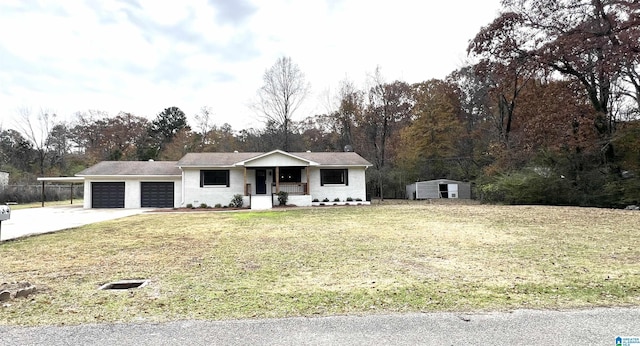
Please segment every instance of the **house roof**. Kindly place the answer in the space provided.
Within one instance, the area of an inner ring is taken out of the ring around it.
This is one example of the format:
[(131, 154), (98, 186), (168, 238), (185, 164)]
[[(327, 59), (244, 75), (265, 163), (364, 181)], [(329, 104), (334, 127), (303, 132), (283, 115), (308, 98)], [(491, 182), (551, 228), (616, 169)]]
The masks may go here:
[(330, 166), (372, 166), (369, 162), (356, 153), (352, 152), (302, 152), (288, 153), (277, 150), (270, 152), (223, 152), (189, 153), (178, 161), (103, 161), (76, 174), (77, 177), (92, 176), (182, 176), (181, 167), (227, 167), (242, 166), (246, 162), (273, 154), (283, 154), (309, 162), (309, 165)]
[(262, 152), (235, 152), (231, 153), (223, 152), (191, 153), (186, 154), (182, 159), (178, 161), (177, 165), (181, 167), (230, 167), (261, 157), (274, 153), (288, 154), (295, 157), (323, 166), (372, 166), (370, 163), (355, 152), (294, 152), (288, 153), (277, 150), (268, 153)]
[(265, 153), (260, 152), (208, 152), (204, 153), (188, 153), (177, 162), (177, 166), (184, 167), (192, 166), (196, 167), (207, 166), (233, 166), (238, 162), (244, 161), (258, 156)]
[(181, 176), (181, 171), (178, 167), (176, 161), (102, 161), (93, 166), (86, 169), (76, 174), (76, 176), (112, 176), (116, 175), (157, 176)]
[(291, 153), (307, 160), (316, 162), (320, 165), (325, 166), (371, 166), (371, 163), (366, 160), (358, 154), (354, 152), (301, 152), (297, 153)]

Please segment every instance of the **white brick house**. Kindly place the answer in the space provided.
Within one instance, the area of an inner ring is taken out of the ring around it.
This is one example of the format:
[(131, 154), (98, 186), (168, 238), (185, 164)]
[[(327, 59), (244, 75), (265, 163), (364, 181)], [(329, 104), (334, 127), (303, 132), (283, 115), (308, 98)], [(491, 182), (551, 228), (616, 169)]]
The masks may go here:
[(244, 205), (256, 209), (266, 209), (277, 203), (277, 192), (284, 191), (289, 194), (288, 203), (300, 206), (310, 206), (314, 200), (321, 201), (325, 199), (346, 201), (348, 199), (365, 201), (366, 195), (365, 171), (371, 164), (354, 152), (304, 152), (292, 153), (276, 150), (271, 152), (189, 153), (177, 162), (160, 161), (150, 162), (104, 161), (77, 174), (85, 180), (84, 207), (122, 207), (126, 208), (149, 207), (183, 207), (190, 204), (197, 207), (204, 203), (209, 206), (228, 205), (235, 195), (243, 196)]

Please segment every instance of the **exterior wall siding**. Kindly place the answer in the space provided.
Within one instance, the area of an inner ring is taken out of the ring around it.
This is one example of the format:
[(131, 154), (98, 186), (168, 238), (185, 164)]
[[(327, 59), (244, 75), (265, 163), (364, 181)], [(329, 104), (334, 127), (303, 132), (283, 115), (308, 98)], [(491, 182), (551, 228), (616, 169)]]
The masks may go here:
[[(209, 206), (214, 206), (218, 203), (222, 205), (228, 205), (235, 194), (239, 194), (244, 195), (244, 168), (229, 168), (229, 187), (223, 186), (214, 186), (200, 187), (200, 169), (185, 168), (183, 173), (184, 199), (182, 206), (189, 204), (194, 206), (198, 206), (205, 202)], [(247, 183), (251, 183), (249, 176), (249, 172), (247, 172)]]
[[(326, 198), (332, 201), (337, 198), (344, 202), (349, 197), (355, 200), (358, 198), (365, 202), (366, 198), (366, 188), (365, 167), (354, 167), (348, 168), (348, 185), (338, 184), (326, 184), (321, 187), (320, 180), (320, 168), (312, 167), (310, 171), (310, 180), (309, 189), (312, 200), (317, 199), (321, 201)], [(348, 167), (329, 167), (332, 169), (344, 169)], [(324, 167), (321, 169), (330, 168), (328, 167)]]
[(293, 157), (283, 155), (279, 154), (275, 155), (276, 154), (249, 161), (246, 165), (248, 167), (272, 167), (279, 166), (283, 167), (288, 166), (305, 166), (308, 164), (307, 161), (299, 160)]

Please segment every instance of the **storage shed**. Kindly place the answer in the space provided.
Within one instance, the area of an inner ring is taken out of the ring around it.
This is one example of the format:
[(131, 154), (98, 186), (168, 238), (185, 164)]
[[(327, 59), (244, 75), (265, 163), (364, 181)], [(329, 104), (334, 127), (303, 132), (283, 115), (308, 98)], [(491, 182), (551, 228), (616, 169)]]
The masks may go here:
[(454, 181), (456, 180), (438, 179), (440, 180), (421, 181), (406, 186), (406, 197), (413, 200), (420, 199), (436, 199), (440, 198), (457, 199), (457, 198), (464, 199), (471, 199), (471, 184), (468, 182)]

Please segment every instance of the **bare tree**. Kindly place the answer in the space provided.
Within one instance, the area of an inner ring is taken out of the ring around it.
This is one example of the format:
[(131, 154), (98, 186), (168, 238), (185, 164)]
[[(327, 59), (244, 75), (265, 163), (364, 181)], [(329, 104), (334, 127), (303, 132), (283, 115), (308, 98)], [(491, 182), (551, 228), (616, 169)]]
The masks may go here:
[(292, 118), (294, 113), (299, 107), (310, 91), (310, 85), (306, 80), (304, 75), (296, 64), (292, 62), (291, 57), (280, 57), (273, 66), (265, 71), (263, 78), (264, 84), (258, 91), (258, 100), (252, 107), (263, 115), (266, 123), (272, 123), (279, 127), (282, 133), (283, 147), (285, 151), (289, 149), (289, 135)]
[(200, 138), (200, 144), (201, 150), (205, 149), (208, 146), (214, 144), (212, 138), (212, 133), (216, 131), (216, 127), (213, 123), (213, 112), (210, 106), (202, 106), (199, 113), (195, 114), (196, 127), (199, 132)]
[(26, 139), (32, 142), (37, 153), (39, 172), (43, 176), (45, 172), (45, 162), (49, 147), (49, 143), (48, 140), (51, 129), (55, 123), (56, 114), (48, 110), (40, 109), (40, 111), (35, 117), (29, 107), (20, 107), (18, 111), (19, 118), (16, 124), (18, 129)]

